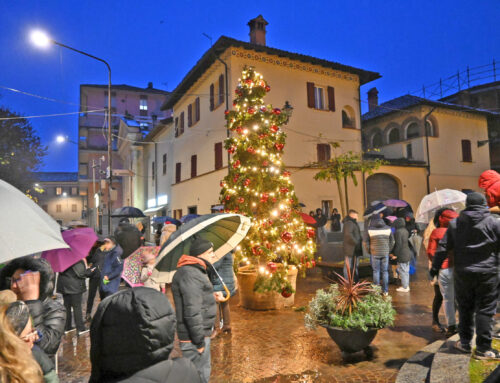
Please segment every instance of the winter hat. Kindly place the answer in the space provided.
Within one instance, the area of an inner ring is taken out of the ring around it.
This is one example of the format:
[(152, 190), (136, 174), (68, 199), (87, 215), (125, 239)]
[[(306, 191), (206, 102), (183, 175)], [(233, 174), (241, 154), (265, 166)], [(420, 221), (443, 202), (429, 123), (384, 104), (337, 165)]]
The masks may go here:
[(0, 305), (9, 305), (9, 304), (14, 302), (17, 300), (17, 296), (16, 295), (12, 290), (7, 289), (5, 290), (0, 291)]
[(192, 256), (198, 256), (202, 254), (211, 248), (213, 248), (213, 244), (207, 240), (203, 239), (204, 238), (197, 237), (192, 243), (190, 248), (189, 255)]
[(115, 237), (113, 236), (109, 236), (105, 238), (104, 241), (105, 242), (106, 240), (110, 240), (112, 243), (116, 245), (117, 243), (117, 241)]
[(468, 193), (466, 200), (466, 206), (476, 205), (485, 206), (487, 205), (485, 196), (482, 194), (477, 192), (473, 192), (469, 194)]
[(447, 209), (442, 212), (439, 218), (439, 227), (448, 227), (450, 221), (458, 217), (460, 215), (454, 211), (450, 209)]
[(5, 313), (7, 318), (13, 329), (15, 333), (19, 336), (26, 327), (27, 324), (30, 319), (30, 314), (28, 306), (22, 301), (15, 301), (9, 305)]

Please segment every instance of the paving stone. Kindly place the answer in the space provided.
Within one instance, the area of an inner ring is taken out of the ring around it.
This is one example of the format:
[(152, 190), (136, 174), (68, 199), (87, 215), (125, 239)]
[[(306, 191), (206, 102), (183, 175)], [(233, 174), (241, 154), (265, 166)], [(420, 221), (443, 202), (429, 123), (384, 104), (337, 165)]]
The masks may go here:
[(430, 383), (469, 383), (469, 364), (471, 355), (462, 353), (454, 348), (454, 344), (459, 338), (457, 334), (447, 340), (440, 348), (436, 354), (435, 354), (431, 368), (430, 379)]

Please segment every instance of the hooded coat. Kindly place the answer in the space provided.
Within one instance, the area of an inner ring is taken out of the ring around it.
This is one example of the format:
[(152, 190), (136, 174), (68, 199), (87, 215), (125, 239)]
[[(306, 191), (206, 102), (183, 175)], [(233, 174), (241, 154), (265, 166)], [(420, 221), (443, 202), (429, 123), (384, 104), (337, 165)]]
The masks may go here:
[(500, 174), (493, 170), (487, 170), (480, 175), (478, 184), (480, 188), (484, 189), (487, 200), (488, 206), (493, 207), (500, 206)]
[[(435, 254), (438, 247), (439, 242), (444, 236), (446, 232), (450, 222), (454, 219), (458, 217), (458, 214), (452, 210), (448, 209), (440, 209), (436, 214), (434, 221), (436, 228), (432, 232), (429, 238), (429, 242), (427, 250), (427, 254), (430, 261), (432, 262)], [(439, 268), (444, 269), (451, 267), (447, 254)]]
[(52, 299), (54, 287), (54, 273), (49, 263), (44, 259), (28, 256), (19, 258), (13, 260), (0, 270), (0, 290), (7, 289), (11, 289), (8, 280), (18, 269), (37, 271), (40, 273), (40, 294), (38, 300), (32, 300), (24, 302), (28, 305), (33, 321), (33, 325), (41, 334), (41, 338), (37, 344), (48, 356), (53, 357), (57, 351), (63, 334), (66, 320), (66, 310), (62, 304)]
[(367, 243), (370, 253), (374, 257), (383, 257), (387, 256), (391, 253), (394, 246), (394, 237), (390, 227), (386, 225), (382, 218), (378, 217), (374, 217), (370, 222), (368, 229), (368, 234)]
[(362, 238), (360, 229), (358, 224), (356, 220), (350, 216), (346, 216), (344, 220), (343, 235), (343, 252), (345, 257), (351, 258), (355, 256), (362, 256)]
[(198, 349), (205, 346), (204, 338), (210, 336), (215, 322), (216, 314), (216, 303), (213, 292), (214, 292), (213, 286), (207, 274), (206, 265), (202, 259), (193, 256), (183, 255), (179, 260), (176, 273), (174, 275), (172, 282), (172, 292), (175, 304), (177, 320), (177, 332), (180, 341), (191, 341)]
[[(121, 246), (117, 245), (105, 254), (103, 265), (101, 272), (101, 277), (100, 292), (107, 294), (112, 294), (118, 291), (122, 272), (124, 263), (122, 257), (122, 252)], [(105, 284), (103, 280), (104, 276), (108, 276), (109, 283)]]
[(399, 218), (395, 220), (394, 225), (395, 230), (394, 237), (394, 244), (393, 253), (397, 258), (397, 263), (405, 263), (410, 262), (412, 255), (409, 245), (409, 233), (406, 228), (406, 224), (404, 218)]
[(190, 383), (200, 382), (199, 374), (193, 364), (184, 358), (168, 360), (170, 353), (173, 349), (174, 343), (176, 321), (173, 309), (165, 295), (155, 290), (143, 287), (138, 287), (119, 292), (101, 302), (91, 324), (90, 335), (91, 344), (90, 357), (92, 367), (90, 381), (94, 382), (177, 383), (185, 382)]
[(83, 260), (78, 262), (69, 268), (59, 274), (57, 285), (57, 292), (64, 294), (78, 294), (82, 293), (86, 291), (85, 279), (91, 276), (92, 272), (91, 270), (86, 268)]
[(121, 256), (123, 260), (130, 255), (142, 245), (141, 232), (137, 228), (137, 227), (129, 223), (120, 223), (115, 231), (114, 235), (118, 244), (119, 244), (123, 251)]

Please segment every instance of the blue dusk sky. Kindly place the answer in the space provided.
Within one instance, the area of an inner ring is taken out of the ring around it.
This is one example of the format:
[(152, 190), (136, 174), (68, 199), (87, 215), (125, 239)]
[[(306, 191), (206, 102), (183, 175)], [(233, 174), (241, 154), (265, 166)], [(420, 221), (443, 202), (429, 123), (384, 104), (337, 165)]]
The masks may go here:
[[(145, 87), (150, 80), (157, 89), (173, 90), (183, 77), (210, 46), (210, 42), (202, 33), (210, 35), (214, 42), (221, 34), (248, 42), (248, 21), (261, 13), (269, 23), (267, 30), (267, 46), (322, 58), (380, 73), (384, 77), (362, 87), (362, 98), (366, 102), (366, 91), (376, 85), (381, 102), (421, 89), (423, 84), (430, 84), (470, 67), (489, 64), (495, 59), (500, 61), (500, 0), (433, 0), (267, 1), (210, 1), (68, 0), (22, 1), (0, 0), (0, 104), (26, 116), (78, 112), (79, 84), (84, 83), (107, 83), (107, 72), (103, 64), (66, 50), (56, 47), (43, 51), (30, 45), (29, 32), (35, 28), (46, 30), (54, 39), (106, 59), (112, 66), (114, 83)], [(77, 141), (77, 115), (31, 119), (32, 123), (49, 151), (41, 171), (77, 171), (77, 147), (69, 143), (57, 145), (54, 138), (62, 133)], [(54, 102), (15, 93), (4, 88), (12, 88), (63, 101)]]

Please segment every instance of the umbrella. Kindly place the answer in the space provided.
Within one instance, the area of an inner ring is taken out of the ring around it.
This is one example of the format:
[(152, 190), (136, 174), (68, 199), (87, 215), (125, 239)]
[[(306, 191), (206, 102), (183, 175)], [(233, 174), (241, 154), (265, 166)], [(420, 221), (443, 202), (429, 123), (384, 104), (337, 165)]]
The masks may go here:
[(456, 190), (450, 189), (445, 189), (439, 190), (425, 196), (421, 201), (417, 210), (415, 222), (422, 223), (427, 223), (433, 219), (435, 213), (439, 208), (448, 207), (456, 211), (464, 210), (465, 206), (466, 194)]
[(125, 259), (124, 264), (122, 275), (122, 279), (126, 282), (132, 287), (142, 286), (143, 284), (140, 280), (143, 262), (142, 261), (142, 256), (147, 252), (151, 252), (157, 257), (160, 250), (160, 246), (142, 246), (132, 253), (130, 256)]
[(177, 226), (181, 225), (181, 222), (178, 220), (169, 216), (161, 216), (159, 217), (154, 217), (152, 220), (153, 224), (163, 224), (168, 221)]
[(306, 207), (307, 206), (303, 203), (301, 202), (300, 201), (298, 205), (302, 207)]
[(387, 206), (382, 203), (383, 202), (380, 202), (373, 204), (365, 210), (364, 214), (364, 218), (368, 218), (375, 214), (380, 214), (378, 213), (382, 212), (387, 209)]
[(62, 272), (78, 262), (79, 261), (87, 256), (92, 247), (98, 239), (98, 237), (92, 228), (76, 228), (62, 232), (62, 237), (69, 246), (69, 248), (46, 251), (42, 253), (42, 258), (46, 259), (51, 265), (55, 272)]
[(144, 213), (139, 209), (134, 207), (129, 206), (125, 206), (125, 207), (118, 208), (113, 211), (112, 216), (113, 217), (130, 217), (132, 218), (145, 217)]
[(0, 263), (8, 261), (12, 259), (48, 250), (60, 248), (68, 248), (61, 235), (59, 224), (46, 213), (34, 202), (15, 187), (0, 179), (0, 211), (2, 212), (0, 220)]
[(313, 225), (317, 223), (316, 219), (313, 217), (305, 213), (301, 213), (303, 212), (299, 213), (305, 224)]
[(183, 225), (171, 235), (160, 251), (152, 277), (159, 283), (170, 283), (177, 267), (178, 261), (183, 254), (188, 254), (193, 235), (196, 235), (211, 242), (213, 246), (215, 257), (214, 262), (219, 259), (232, 250), (244, 239), (251, 226), (251, 220), (247, 217), (237, 214), (207, 214), (194, 219)]
[(385, 206), (389, 207), (398, 208), (403, 208), (409, 206), (409, 204), (405, 201), (404, 200), (390, 199), (391, 200), (386, 200), (382, 202)]
[(194, 219), (199, 217), (199, 215), (195, 214), (188, 214), (180, 218), (180, 222), (184, 224)]
[(394, 216), (389, 216), (385, 217), (389, 222), (393, 223), (398, 217)]

